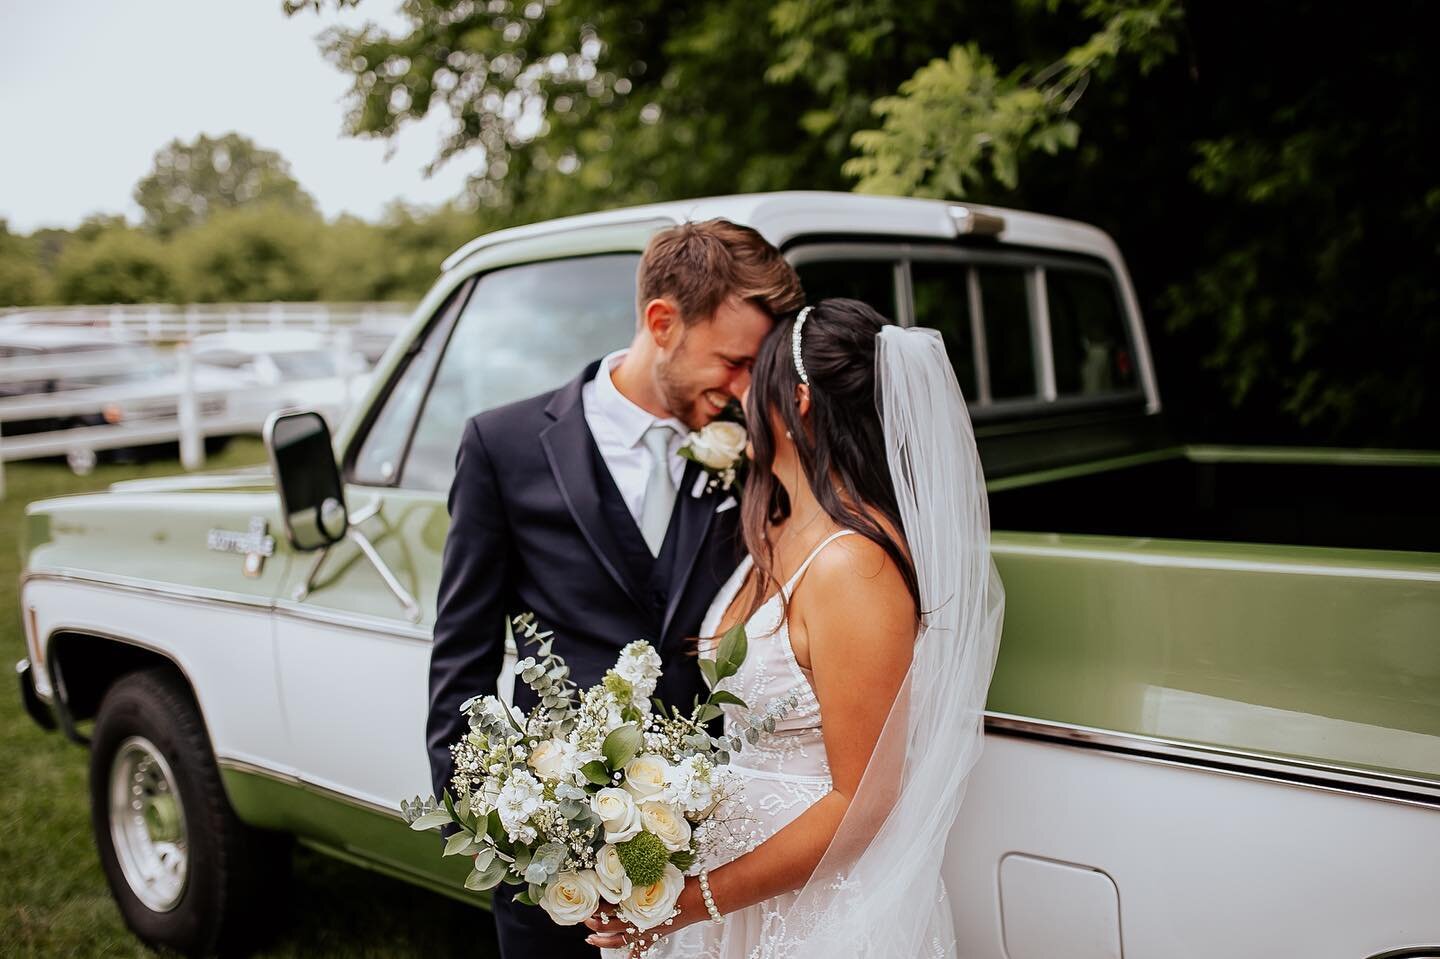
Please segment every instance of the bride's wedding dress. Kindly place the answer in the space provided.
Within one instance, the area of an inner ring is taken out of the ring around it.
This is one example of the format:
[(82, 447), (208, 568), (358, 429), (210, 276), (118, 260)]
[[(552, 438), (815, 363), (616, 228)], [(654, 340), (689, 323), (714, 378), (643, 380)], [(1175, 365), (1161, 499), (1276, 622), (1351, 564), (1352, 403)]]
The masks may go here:
[[(706, 868), (714, 869), (746, 853), (778, 832), (831, 790), (830, 772), (822, 732), (820, 710), (809, 676), (794, 657), (780, 593), (775, 594), (746, 621), (748, 652), (738, 672), (720, 684), (746, 702), (748, 709), (724, 705), (726, 732), (733, 734), (750, 725), (759, 725), (767, 715), (779, 714), (772, 731), (758, 730), (759, 740), (732, 754), (731, 766), (744, 783), (744, 794), (718, 812), (721, 819), (728, 819), (716, 848), (705, 859)], [(767, 946), (775, 940), (785, 914), (798, 895), (798, 890), (726, 914), (721, 925), (704, 919), (661, 939), (646, 955), (658, 959), (758, 959), (771, 956)], [(702, 623), (701, 636), (713, 637), (754, 564), (748, 555), (715, 597)], [(821, 541), (782, 588), (788, 601), (816, 556), (833, 541), (852, 532), (844, 529)], [(714, 642), (701, 648), (700, 656), (714, 659)]]

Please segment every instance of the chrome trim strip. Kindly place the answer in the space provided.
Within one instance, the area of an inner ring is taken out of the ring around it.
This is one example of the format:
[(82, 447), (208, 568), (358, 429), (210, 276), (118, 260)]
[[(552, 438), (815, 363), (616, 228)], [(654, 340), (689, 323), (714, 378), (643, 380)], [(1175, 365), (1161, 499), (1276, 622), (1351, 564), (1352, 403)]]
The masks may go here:
[(293, 774), (262, 766), (252, 762), (231, 757), (216, 757), (217, 766), (236, 772), (266, 778), (287, 786), (304, 790), (327, 800), (342, 803), (364, 811), (385, 816), (403, 823), (404, 819), (398, 809), (388, 807), (320, 785)]
[(986, 732), (1096, 750), (1121, 758), (1186, 767), (1235, 776), (1358, 795), (1376, 799), (1440, 809), (1440, 782), (1399, 774), (1353, 768), (1319, 761), (1281, 757), (1222, 746), (1207, 745), (987, 711), (985, 718)]
[(354, 613), (349, 613), (279, 600), (274, 607), (274, 614), (291, 619), (316, 623), (407, 641), (431, 643), (433, 639), (430, 627), (426, 626)]
[[(992, 543), (992, 553), (999, 555), (1025, 555), (1091, 559), (1161, 568), (1210, 569), (1244, 572), (1263, 572), (1318, 576), (1339, 576), (1357, 578), (1420, 582), (1440, 582), (1440, 570), (1406, 569), (1336, 565), (1327, 565), (1319, 561), (1310, 563), (1230, 559), (1218, 557), (1181, 556), (1164, 552), (1149, 554), (1126, 549), (1115, 550), (1062, 546), (1034, 546), (1015, 543)], [(1216, 541), (1184, 540), (1176, 542), (1192, 545)], [(1215, 542), (1217, 546), (1234, 545)], [(1294, 549), (1303, 547), (1276, 547)]]
[[(21, 590), (29, 580), (58, 581), (208, 605), (219, 603), (282, 616), (410, 641), (430, 643), (433, 637), (429, 627), (359, 614), (347, 613), (259, 597), (250, 597), (194, 587), (175, 586), (144, 581), (126, 581), (124, 577), (108, 578), (73, 570), (45, 570), (23, 574), (20, 580)], [(98, 635), (98, 631), (85, 627), (68, 627), (68, 631), (85, 632)], [(140, 642), (116, 636), (104, 636), (119, 641), (145, 645)]]
[(20, 590), (31, 580), (45, 580), (77, 583), (108, 588), (120, 591), (163, 596), (207, 605), (216, 603), (263, 610), (272, 608), (273, 602), (271, 598), (193, 586), (161, 583), (154, 581), (138, 579), (108, 573), (101, 575), (93, 572), (63, 567), (54, 567), (21, 573), (19, 582)]

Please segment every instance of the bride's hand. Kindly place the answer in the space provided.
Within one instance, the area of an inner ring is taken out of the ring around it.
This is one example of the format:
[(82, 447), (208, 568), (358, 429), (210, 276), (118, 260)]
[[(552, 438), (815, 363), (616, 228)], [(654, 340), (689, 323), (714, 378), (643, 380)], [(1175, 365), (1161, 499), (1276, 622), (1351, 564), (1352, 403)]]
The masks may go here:
[(616, 907), (606, 903), (584, 923), (593, 933), (586, 938), (585, 942), (603, 949), (627, 948), (631, 956), (640, 956), (657, 941), (705, 916), (707, 912), (701, 902), (697, 881), (688, 876), (676, 903), (677, 912), (668, 922), (641, 932), (626, 935), (626, 930), (633, 927), (617, 914)]
[(606, 949), (624, 948), (629, 945), (625, 933), (628, 923), (613, 912), (615, 907), (604, 904), (600, 910), (585, 921), (585, 925), (592, 930), (592, 934), (586, 938), (586, 942), (599, 948)]

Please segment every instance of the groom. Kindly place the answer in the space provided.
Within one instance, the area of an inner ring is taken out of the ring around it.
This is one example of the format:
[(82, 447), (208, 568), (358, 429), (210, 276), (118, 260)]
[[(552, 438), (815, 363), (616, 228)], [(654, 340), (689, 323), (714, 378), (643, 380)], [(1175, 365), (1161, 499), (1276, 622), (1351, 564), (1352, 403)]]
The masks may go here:
[[(458, 707), (471, 696), (496, 693), (506, 617), (532, 610), (581, 689), (599, 682), (625, 644), (643, 638), (657, 647), (665, 669), (656, 695), (687, 711), (704, 684), (686, 638), (696, 635), (707, 606), (739, 562), (738, 510), (731, 494), (706, 490), (700, 466), (677, 455), (687, 432), (704, 426), (747, 388), (753, 359), (776, 318), (800, 309), (804, 299), (796, 274), (776, 249), (752, 229), (718, 219), (680, 225), (656, 234), (642, 256), (637, 275), (637, 328), (631, 346), (594, 362), (559, 390), (479, 414), (466, 423), (449, 500), (451, 526), (446, 540), (430, 669), (427, 739), (435, 796), (448, 787), (451, 774), (450, 746), (469, 730)], [(596, 949), (584, 942), (586, 926), (556, 927), (541, 909), (512, 901), (519, 888), (502, 884), (495, 890), (494, 911), (502, 957), (596, 957)], [(516, 681), (514, 705), (527, 710), (537, 703), (533, 691)]]

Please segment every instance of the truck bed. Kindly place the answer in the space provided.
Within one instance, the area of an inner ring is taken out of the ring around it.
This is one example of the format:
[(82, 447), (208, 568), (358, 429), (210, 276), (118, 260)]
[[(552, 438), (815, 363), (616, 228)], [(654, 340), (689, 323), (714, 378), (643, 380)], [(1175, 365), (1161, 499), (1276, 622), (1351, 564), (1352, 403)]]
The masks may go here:
[(1252, 447), (1176, 447), (1168, 450), (1003, 479), (990, 483), (991, 522), (994, 530), (1088, 534), (1347, 548), (1440, 552), (1440, 453), (1355, 450), (1305, 450)]

